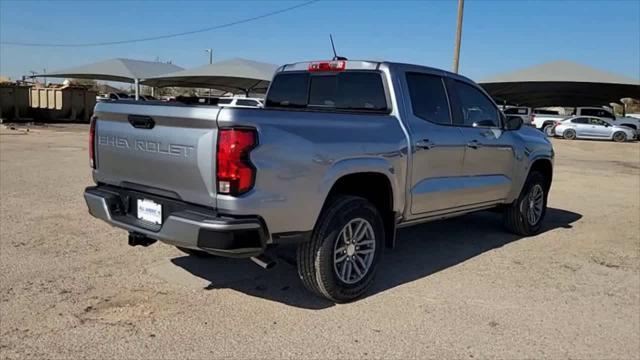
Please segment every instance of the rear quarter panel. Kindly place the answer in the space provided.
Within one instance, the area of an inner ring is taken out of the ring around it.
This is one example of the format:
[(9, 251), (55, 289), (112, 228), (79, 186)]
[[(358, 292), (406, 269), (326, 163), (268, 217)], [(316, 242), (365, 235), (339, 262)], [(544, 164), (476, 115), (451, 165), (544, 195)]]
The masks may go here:
[(392, 187), (396, 212), (404, 207), (404, 183), (407, 170), (406, 150), (407, 142), (397, 118), (391, 115), (365, 114), (351, 114), (303, 111), (286, 111), (267, 109), (223, 109), (218, 116), (218, 127), (247, 126), (257, 128), (259, 144), (250, 154), (250, 158), (257, 170), (255, 187), (245, 195), (238, 197), (217, 195), (217, 203), (219, 212), (235, 215), (260, 215), (265, 219), (270, 233), (275, 233), (312, 230), (331, 187), (341, 176), (361, 172), (379, 172), (388, 177)]

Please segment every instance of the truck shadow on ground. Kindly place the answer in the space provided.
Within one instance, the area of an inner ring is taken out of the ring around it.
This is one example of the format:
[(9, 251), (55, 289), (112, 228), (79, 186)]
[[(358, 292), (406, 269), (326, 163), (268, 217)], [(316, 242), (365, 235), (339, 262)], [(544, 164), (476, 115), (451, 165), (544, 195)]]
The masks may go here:
[[(385, 252), (373, 287), (365, 294), (365, 298), (432, 274), (456, 265), (485, 252), (525, 238), (508, 233), (503, 229), (500, 215), (490, 212), (480, 212), (448, 220), (432, 222), (400, 230), (398, 234), (396, 248)], [(304, 288), (297, 275), (294, 248), (279, 248), (270, 253), (278, 260), (278, 265), (270, 270), (264, 270), (248, 260), (217, 258), (199, 258), (192, 256), (185, 256), (172, 259), (172, 263), (211, 283), (204, 290), (228, 288), (253, 296), (297, 307), (311, 309), (321, 309), (333, 306), (334, 304), (313, 295)], [(549, 207), (542, 233), (560, 228), (571, 229), (572, 223), (580, 219), (581, 214)], [(528, 240), (535, 241), (535, 237)]]

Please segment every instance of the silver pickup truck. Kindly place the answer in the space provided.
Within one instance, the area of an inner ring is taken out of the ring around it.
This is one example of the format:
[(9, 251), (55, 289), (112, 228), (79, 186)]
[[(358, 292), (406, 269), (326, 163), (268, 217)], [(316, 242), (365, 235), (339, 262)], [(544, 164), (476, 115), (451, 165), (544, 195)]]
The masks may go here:
[(523, 126), (520, 118), (506, 120), (490, 97), (470, 79), (439, 69), (401, 63), (338, 60), (290, 64), (280, 67), (273, 78), (262, 109), (107, 101), (97, 104), (90, 130), (90, 156), (95, 186), (87, 188), (84, 195), (90, 214), (129, 232), (129, 245), (148, 245), (158, 240), (193, 253), (253, 259), (265, 267), (272, 263), (264, 251), (275, 245), (296, 244), (298, 275), (309, 290), (336, 302), (345, 302), (360, 296), (372, 284), (384, 247), (393, 247), (397, 228), (493, 208), (503, 213), (506, 229), (522, 236), (534, 235), (541, 229), (552, 179), (554, 151), (542, 132)]

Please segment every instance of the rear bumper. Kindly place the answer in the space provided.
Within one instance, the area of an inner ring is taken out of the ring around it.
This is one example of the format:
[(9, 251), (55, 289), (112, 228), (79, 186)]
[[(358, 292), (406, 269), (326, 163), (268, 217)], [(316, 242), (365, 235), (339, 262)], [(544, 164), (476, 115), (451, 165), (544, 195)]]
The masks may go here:
[[(114, 226), (177, 246), (205, 251), (216, 255), (230, 257), (250, 257), (259, 255), (265, 250), (268, 234), (264, 225), (259, 217), (246, 217), (238, 218), (219, 215), (211, 209), (153, 195), (111, 186), (104, 185), (86, 188), (84, 196), (90, 214)], [(141, 198), (152, 200), (162, 205), (163, 211), (163, 218), (162, 225), (153, 224), (137, 219), (136, 199)]]

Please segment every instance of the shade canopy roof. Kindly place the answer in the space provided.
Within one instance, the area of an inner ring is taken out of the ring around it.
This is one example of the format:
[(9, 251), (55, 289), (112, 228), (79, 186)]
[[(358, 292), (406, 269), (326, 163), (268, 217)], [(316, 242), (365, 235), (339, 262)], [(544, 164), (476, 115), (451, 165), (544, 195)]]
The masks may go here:
[(569, 61), (556, 61), (512, 72), (497, 75), (480, 81), (480, 85), (493, 97), (500, 102), (534, 107), (555, 106), (573, 107), (578, 106), (599, 106), (608, 105), (612, 102), (620, 102), (620, 99), (625, 97), (640, 98), (640, 80), (626, 77)]
[(183, 68), (172, 64), (128, 59), (117, 58), (104, 61), (56, 71), (45, 74), (41, 74), (35, 75), (41, 77), (49, 77), (72, 78), (88, 79), (134, 83), (136, 79), (141, 80), (150, 77), (182, 70)]
[(142, 83), (145, 85), (159, 87), (165, 87), (169, 86), (182, 87), (209, 88), (232, 92), (240, 92), (265, 93), (275, 71), (278, 67), (277, 65), (236, 58), (205, 65), (197, 68), (179, 71), (172, 73), (148, 78)]

